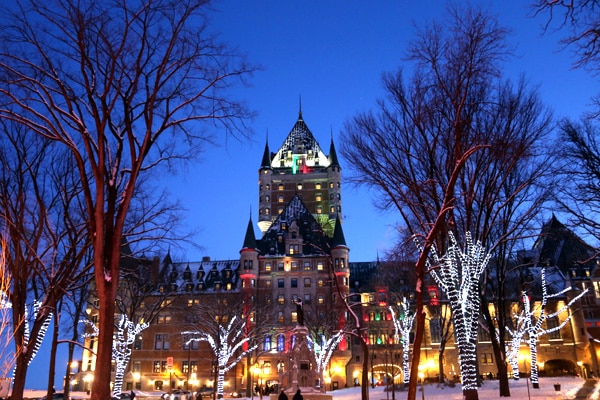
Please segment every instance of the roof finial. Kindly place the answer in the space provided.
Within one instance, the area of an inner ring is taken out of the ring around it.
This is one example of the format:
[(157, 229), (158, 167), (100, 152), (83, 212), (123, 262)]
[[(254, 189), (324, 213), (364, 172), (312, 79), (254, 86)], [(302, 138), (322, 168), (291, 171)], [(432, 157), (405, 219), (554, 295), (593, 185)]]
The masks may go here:
[(302, 119), (302, 102), (301, 95), (299, 95), (299, 119)]

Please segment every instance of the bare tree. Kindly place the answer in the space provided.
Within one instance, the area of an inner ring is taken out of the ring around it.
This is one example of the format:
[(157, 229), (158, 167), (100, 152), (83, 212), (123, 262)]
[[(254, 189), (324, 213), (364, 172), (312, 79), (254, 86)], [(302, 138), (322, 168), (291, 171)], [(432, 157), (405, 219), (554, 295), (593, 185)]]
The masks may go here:
[[(416, 294), (417, 316), (409, 398), (416, 396), (416, 378), (424, 324), (422, 284), (425, 280), (425, 261), (433, 242), (442, 253), (450, 230), (455, 231), (460, 238), (470, 230), (490, 249), (495, 251), (496, 244), (522, 236), (522, 222), (532, 218), (542, 201), (533, 197), (544, 193), (536, 183), (545, 177), (549, 158), (539, 153), (551, 130), (549, 112), (541, 104), (535, 93), (522, 80), (516, 87), (501, 79), (501, 64), (512, 50), (506, 41), (507, 30), (499, 25), (495, 18), (478, 9), (456, 7), (449, 10), (448, 26), (437, 24), (417, 32), (417, 37), (408, 48), (407, 60), (412, 61), (415, 69), (411, 77), (406, 80), (402, 70), (384, 75), (383, 81), (388, 97), (377, 103), (378, 112), (361, 113), (346, 125), (341, 150), (355, 173), (351, 179), (356, 183), (377, 189), (377, 206), (383, 209), (396, 208), (408, 233), (424, 237), (424, 250), (416, 264), (417, 288)], [(508, 378), (502, 378), (501, 395), (508, 395)], [(528, 173), (518, 180), (509, 178), (522, 169)], [(510, 217), (508, 226), (500, 223), (506, 217)], [(509, 207), (512, 212), (501, 212)]]
[[(7, 294), (12, 306), (13, 320), (13, 331), (16, 359), (12, 396), (22, 396), (28, 367), (43, 339), (52, 317), (57, 317), (57, 306), (61, 300), (78, 281), (84, 269), (80, 263), (87, 247), (89, 237), (76, 206), (81, 191), (69, 162), (71, 159), (49, 141), (33, 137), (27, 130), (14, 124), (3, 125), (3, 134), (0, 143), (0, 164), (3, 172), (0, 177), (0, 224), (6, 231), (6, 266), (13, 280), (13, 284)], [(54, 363), (49, 365), (49, 377), (54, 377)]]
[(75, 159), (85, 198), (86, 217), (94, 252), (95, 281), (101, 309), (96, 368), (92, 390), (92, 400), (110, 398), (110, 373), (115, 306), (124, 227), (138, 180), (149, 169), (161, 164), (194, 156), (213, 137), (206, 129), (218, 129), (214, 124), (225, 127), (228, 132), (246, 134), (239, 122), (249, 115), (245, 105), (230, 98), (228, 88), (238, 80), (243, 81), (253, 70), (242, 58), (217, 41), (207, 28), (207, 0), (141, 0), (133, 2), (61, 1), (40, 2), (24, 0), (18, 3), (16, 11), (5, 10), (2, 37), (3, 48), (0, 54), (0, 75), (3, 81), (0, 91), (0, 117), (26, 126), (38, 135), (57, 141), (66, 147)]

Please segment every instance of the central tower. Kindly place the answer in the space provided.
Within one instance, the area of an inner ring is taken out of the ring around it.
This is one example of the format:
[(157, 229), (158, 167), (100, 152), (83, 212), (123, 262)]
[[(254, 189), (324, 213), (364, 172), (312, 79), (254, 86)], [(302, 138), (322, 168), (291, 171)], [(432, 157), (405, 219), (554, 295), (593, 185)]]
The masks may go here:
[(297, 195), (301, 198), (306, 207), (323, 228), (328, 235), (332, 237), (336, 218), (341, 218), (341, 171), (332, 138), (328, 156), (324, 153), (305, 122), (300, 109), (298, 119), (281, 146), (276, 153), (271, 153), (267, 142), (259, 171), (259, 218), (258, 225), (262, 233), (267, 231), (277, 216), (281, 214), (288, 203)]

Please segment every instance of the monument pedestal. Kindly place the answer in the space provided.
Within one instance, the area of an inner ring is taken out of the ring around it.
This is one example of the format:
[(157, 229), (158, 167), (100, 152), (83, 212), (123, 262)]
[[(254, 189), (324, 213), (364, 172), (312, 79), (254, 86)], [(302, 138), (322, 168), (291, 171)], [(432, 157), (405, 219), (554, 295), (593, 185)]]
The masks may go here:
[[(321, 391), (317, 386), (321, 382), (315, 370), (316, 366), (316, 362), (314, 354), (309, 348), (308, 343), (308, 330), (303, 324), (303, 318), (299, 318), (299, 323), (294, 329), (295, 344), (292, 350), (291, 387), (283, 388), (289, 400), (291, 400), (298, 389), (300, 389), (304, 400), (332, 400), (332, 396)], [(269, 395), (271, 400), (278, 400), (279, 393)]]

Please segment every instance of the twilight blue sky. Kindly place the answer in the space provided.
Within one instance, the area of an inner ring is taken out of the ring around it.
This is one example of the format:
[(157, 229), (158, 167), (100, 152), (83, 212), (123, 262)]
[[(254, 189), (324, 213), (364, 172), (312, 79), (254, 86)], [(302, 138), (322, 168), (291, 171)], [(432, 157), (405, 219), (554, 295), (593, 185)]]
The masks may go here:
[[(277, 150), (296, 121), (301, 97), (304, 120), (324, 149), (328, 149), (331, 134), (339, 147), (338, 137), (345, 121), (357, 113), (374, 107), (376, 99), (383, 96), (380, 78), (382, 72), (394, 70), (403, 65), (404, 51), (414, 32), (414, 23), (420, 26), (445, 15), (445, 0), (384, 0), (375, 2), (331, 0), (325, 1), (244, 1), (226, 0), (215, 4), (214, 27), (221, 32), (223, 39), (248, 54), (250, 60), (265, 67), (251, 81), (253, 87), (238, 92), (259, 115), (250, 125), (255, 134), (253, 143), (222, 142), (222, 147), (209, 149), (198, 163), (179, 176), (167, 178), (173, 196), (181, 200), (188, 211), (187, 218), (190, 227), (200, 230), (195, 242), (204, 249), (173, 250), (174, 259), (195, 261), (206, 255), (214, 259), (237, 258), (251, 209), (253, 221), (257, 221), (258, 171), (267, 134), (271, 151)], [(495, 1), (476, 1), (498, 16), (501, 23), (514, 31), (509, 39), (516, 47), (517, 56), (506, 64), (506, 76), (516, 79), (523, 73), (534, 86), (539, 86), (541, 97), (561, 116), (579, 117), (596, 91), (595, 80), (584, 71), (571, 69), (572, 58), (568, 50), (560, 51), (559, 35), (542, 34), (543, 18), (529, 19), (525, 0)], [(391, 245), (396, 215), (379, 213), (372, 205), (370, 196), (364, 188), (358, 189), (345, 185), (343, 189), (344, 230), (352, 261), (370, 261)], [(348, 165), (342, 158), (342, 174)]]
[[(195, 240), (203, 249), (172, 250), (173, 259), (195, 261), (206, 255), (214, 259), (233, 259), (238, 258), (250, 212), (257, 223), (258, 173), (267, 133), (271, 151), (279, 147), (297, 119), (300, 96), (304, 120), (324, 149), (328, 149), (331, 134), (336, 142), (344, 123), (358, 112), (374, 107), (376, 99), (383, 96), (380, 78), (382, 72), (394, 70), (403, 64), (403, 52), (414, 31), (413, 22), (420, 25), (444, 16), (446, 2), (441, 0), (380, 0), (368, 2), (363, 0), (266, 0), (254, 1), (224, 0), (215, 2), (212, 27), (221, 33), (221, 38), (246, 53), (251, 61), (265, 67), (251, 79), (252, 87), (237, 92), (259, 115), (250, 124), (255, 133), (253, 142), (222, 141), (220, 147), (208, 149), (199, 161), (178, 175), (162, 178), (174, 199), (179, 199), (187, 209), (186, 224), (191, 229), (200, 231)], [(483, 4), (498, 16), (501, 23), (514, 31), (509, 40), (516, 45), (518, 56), (506, 64), (506, 76), (517, 79), (523, 73), (533, 85), (538, 86), (542, 98), (554, 109), (557, 116), (577, 117), (586, 110), (590, 98), (597, 93), (596, 79), (584, 71), (571, 69), (572, 59), (569, 50), (560, 51), (558, 34), (542, 34), (543, 18), (528, 18), (527, 0), (474, 1), (473, 4)], [(344, 185), (343, 190), (344, 230), (352, 261), (370, 261), (393, 243), (392, 227), (399, 219), (393, 214), (381, 214), (374, 209), (368, 191)], [(44, 352), (32, 363), (27, 388), (43, 388), (46, 382), (47, 356)], [(62, 387), (63, 358), (59, 356), (56, 388)], [(349, 164), (342, 158), (342, 174)], [(61, 344), (59, 351), (67, 349)]]

